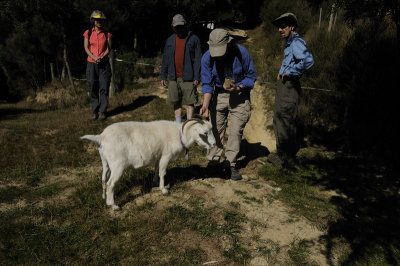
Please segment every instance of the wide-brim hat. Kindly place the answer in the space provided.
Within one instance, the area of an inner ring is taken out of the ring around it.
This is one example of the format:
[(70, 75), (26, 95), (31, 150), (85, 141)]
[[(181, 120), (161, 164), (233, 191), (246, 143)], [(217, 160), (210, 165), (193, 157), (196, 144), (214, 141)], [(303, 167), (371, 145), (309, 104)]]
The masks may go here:
[(297, 17), (292, 13), (285, 13), (283, 14), (274, 20), (272, 22), (273, 25), (277, 27), (282, 24), (284, 23), (288, 24), (292, 26), (297, 26)]
[(98, 10), (94, 10), (91, 14), (90, 19), (93, 20), (105, 20), (107, 19), (103, 12)]
[(211, 57), (218, 57), (223, 56), (226, 52), (228, 43), (230, 43), (233, 39), (228, 33), (226, 30), (222, 29), (215, 29), (210, 33), (209, 37), (209, 41), (207, 42), (209, 45), (209, 49)]

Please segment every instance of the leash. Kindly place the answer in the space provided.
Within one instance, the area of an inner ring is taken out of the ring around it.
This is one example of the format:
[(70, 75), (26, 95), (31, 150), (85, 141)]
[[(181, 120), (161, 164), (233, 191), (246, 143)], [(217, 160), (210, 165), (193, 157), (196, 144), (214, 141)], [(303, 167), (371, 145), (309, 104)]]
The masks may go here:
[(179, 132), (180, 141), (182, 145), (185, 149), (186, 151), (185, 155), (185, 159), (188, 160), (189, 153), (189, 149), (187, 148), (186, 147), (183, 142), (182, 139), (182, 134), (180, 129)]

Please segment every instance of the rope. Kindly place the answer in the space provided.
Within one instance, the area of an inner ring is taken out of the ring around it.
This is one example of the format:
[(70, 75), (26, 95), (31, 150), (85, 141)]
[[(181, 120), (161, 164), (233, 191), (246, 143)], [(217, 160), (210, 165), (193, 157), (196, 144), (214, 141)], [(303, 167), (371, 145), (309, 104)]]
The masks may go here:
[(314, 90), (325, 91), (330, 92), (334, 90), (322, 89), (318, 88), (306, 87), (302, 87), (302, 89), (310, 90)]
[(154, 64), (144, 63), (139, 62), (127, 61), (122, 59), (116, 58), (115, 61), (117, 62), (121, 62), (134, 64), (141, 65), (150, 66), (154, 66)]
[[(307, 90), (317, 90), (322, 91), (331, 92), (334, 90), (324, 89), (319, 88), (307, 87), (303, 87), (303, 86), (300, 88)], [(275, 83), (269, 82), (260, 82), (260, 84), (264, 84), (262, 83), (269, 85), (276, 85)]]

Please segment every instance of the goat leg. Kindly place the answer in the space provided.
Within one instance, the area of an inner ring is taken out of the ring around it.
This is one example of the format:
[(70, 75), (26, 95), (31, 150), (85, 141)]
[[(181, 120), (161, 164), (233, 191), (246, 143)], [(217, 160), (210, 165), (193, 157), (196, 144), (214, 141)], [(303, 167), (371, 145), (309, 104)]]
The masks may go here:
[(107, 183), (106, 194), (106, 203), (107, 205), (112, 207), (113, 210), (117, 210), (119, 209), (119, 205), (115, 205), (114, 198), (114, 188), (116, 183), (122, 175), (124, 168), (120, 166), (117, 167), (113, 167), (112, 171), (111, 169), (111, 174), (109, 179)]
[(168, 193), (168, 190), (165, 188), (164, 183), (164, 179), (166, 172), (167, 167), (169, 160), (169, 158), (167, 157), (163, 157), (160, 159), (159, 166), (159, 174), (160, 180), (159, 187), (161, 191), (164, 195)]

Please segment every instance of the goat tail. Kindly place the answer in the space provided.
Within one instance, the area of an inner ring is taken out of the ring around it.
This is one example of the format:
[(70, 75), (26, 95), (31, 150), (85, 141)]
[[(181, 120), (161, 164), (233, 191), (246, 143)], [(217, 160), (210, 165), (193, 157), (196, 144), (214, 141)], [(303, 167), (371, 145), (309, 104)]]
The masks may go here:
[(99, 148), (101, 145), (101, 136), (99, 135), (85, 135), (79, 138), (81, 139), (85, 139), (95, 142)]

